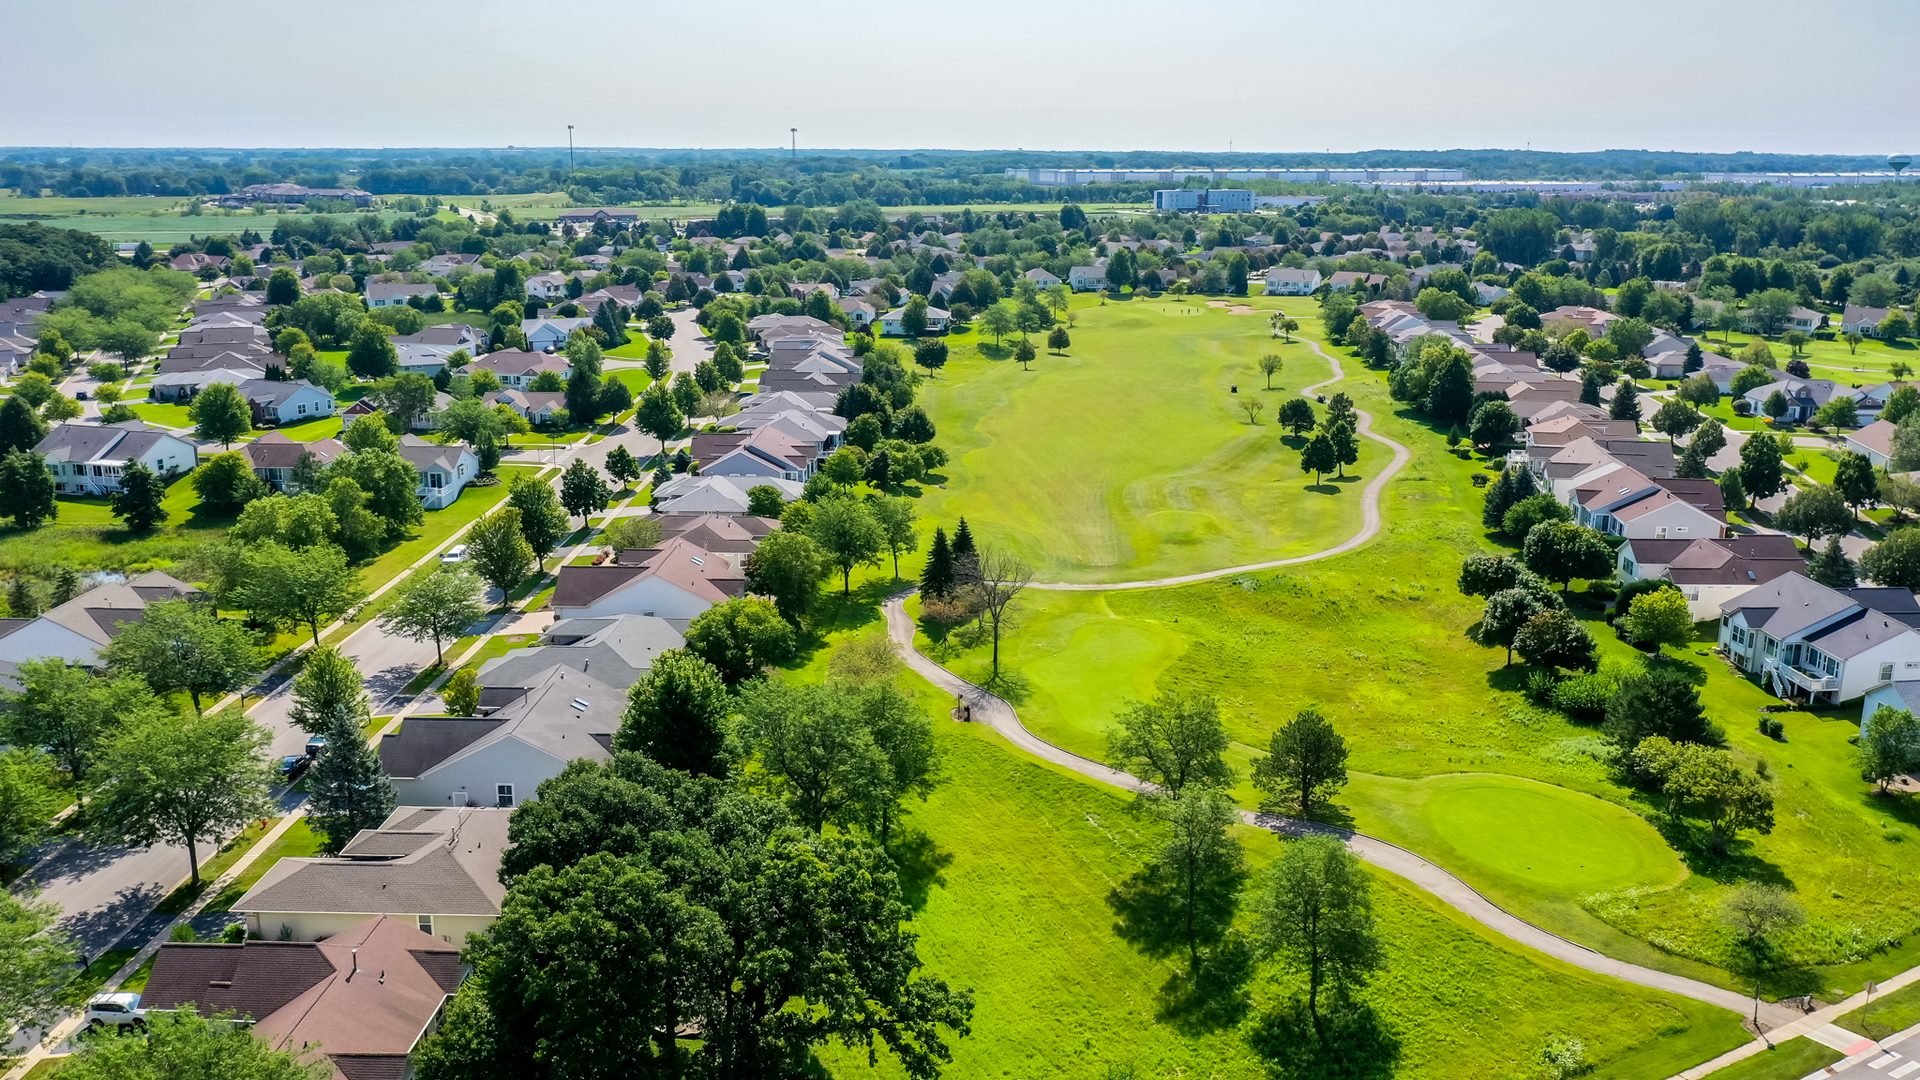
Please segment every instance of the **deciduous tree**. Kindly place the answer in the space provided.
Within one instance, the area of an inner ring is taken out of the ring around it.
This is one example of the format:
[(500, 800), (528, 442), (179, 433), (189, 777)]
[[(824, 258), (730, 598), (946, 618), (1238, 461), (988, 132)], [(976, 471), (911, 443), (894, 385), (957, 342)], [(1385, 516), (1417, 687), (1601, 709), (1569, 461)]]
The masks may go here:
[(1266, 794), (1261, 807), (1265, 811), (1290, 814), (1305, 819), (1311, 819), (1316, 803), (1327, 803), (1346, 783), (1347, 748), (1343, 738), (1317, 709), (1310, 707), (1300, 710), (1293, 719), (1276, 730), (1270, 740), (1268, 755), (1254, 761), (1252, 782)]
[(195, 425), (195, 435), (203, 440), (220, 442), (224, 448), (252, 430), (252, 414), (247, 402), (232, 383), (215, 383), (208, 386), (195, 397), (189, 409), (189, 415)]
[(742, 597), (718, 604), (697, 616), (688, 627), (685, 637), (687, 651), (710, 664), (730, 688), (759, 675), (763, 669), (786, 660), (792, 653), (795, 642), (794, 631), (770, 601), (753, 597)]
[(688, 650), (666, 650), (654, 658), (646, 674), (630, 688), (627, 707), (613, 741), (615, 751), (639, 753), (664, 766), (690, 774), (724, 776), (727, 767), (725, 722), (731, 707), (721, 672)]
[(465, 536), (469, 563), (484, 582), (501, 592), (503, 601), (526, 576), (534, 560), (534, 552), (522, 532), (520, 509), (509, 506), (476, 522)]
[(806, 532), (783, 528), (768, 535), (748, 558), (745, 565), (747, 587), (754, 593), (771, 597), (780, 613), (791, 624), (797, 627), (810, 609), (830, 565), (826, 554)]
[(1343, 999), (1384, 965), (1384, 950), (1371, 908), (1370, 882), (1357, 857), (1333, 836), (1309, 836), (1287, 841), (1278, 860), (1269, 869), (1255, 905), (1259, 946), (1264, 954), (1282, 959), (1307, 976), (1308, 1010), (1317, 1031), (1322, 1031), (1319, 1008), (1321, 990), (1328, 987)]
[(126, 623), (104, 650), (109, 669), (141, 676), (156, 693), (186, 691), (199, 714), (204, 695), (223, 695), (243, 688), (261, 668), (249, 635), (238, 623), (220, 619), (208, 605), (182, 599), (148, 604), (140, 621)]
[(1116, 725), (1108, 729), (1109, 754), (1114, 763), (1167, 794), (1177, 799), (1189, 785), (1225, 787), (1233, 782), (1233, 771), (1222, 758), (1229, 741), (1220, 719), (1217, 701), (1209, 696), (1189, 696), (1167, 691), (1150, 702), (1128, 701), (1116, 716)]
[(349, 566), (345, 552), (337, 546), (323, 543), (298, 552), (270, 541), (252, 545), (243, 557), (241, 580), (231, 599), (251, 612), (255, 618), (286, 629), (308, 628), (317, 647), (320, 628), (366, 598), (367, 590), (361, 585), (358, 572)]
[[(182, 844), (188, 848), (191, 883), (199, 884), (198, 844), (217, 840), (253, 820), (273, 814), (276, 808), (268, 795), (273, 773), (263, 754), (272, 741), (268, 733), (235, 709), (208, 716), (182, 717), (150, 712), (125, 722), (103, 748), (95, 771), (101, 786), (87, 833), (98, 842), (145, 846), (160, 843)], [(153, 604), (141, 626), (152, 622)]]
[(352, 660), (331, 646), (318, 646), (307, 654), (300, 672), (294, 679), (289, 719), (297, 727), (310, 734), (322, 734), (338, 715), (346, 715), (354, 721), (356, 732), (365, 724), (371, 712), (362, 677)]
[(519, 511), (521, 534), (534, 554), (537, 569), (544, 570), (544, 559), (567, 534), (567, 514), (550, 486), (542, 481), (523, 475), (510, 480), (509, 507)]
[(432, 640), (436, 648), (436, 664), (444, 666), (443, 643), (460, 638), (465, 630), (481, 620), (487, 612), (482, 596), (483, 584), (478, 576), (465, 567), (439, 567), (398, 587), (396, 600), (380, 615), (379, 623), (383, 631), (413, 641)]

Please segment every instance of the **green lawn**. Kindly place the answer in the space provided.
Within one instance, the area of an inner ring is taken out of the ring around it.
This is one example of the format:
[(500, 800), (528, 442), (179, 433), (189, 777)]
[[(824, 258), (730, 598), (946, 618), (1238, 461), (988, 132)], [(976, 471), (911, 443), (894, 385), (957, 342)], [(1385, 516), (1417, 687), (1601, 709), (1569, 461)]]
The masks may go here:
[[(1164, 300), (1077, 305), (1072, 347), (1064, 357), (1043, 350), (1028, 371), (1010, 359), (1011, 348), (965, 333), (950, 338), (953, 359), (920, 392), (952, 462), (943, 470), (947, 487), (923, 492), (921, 513), (966, 518), (982, 541), (1006, 544), (1036, 566), (1041, 580), (1099, 581), (1151, 577), (1302, 554), (1336, 543), (1359, 528), (1361, 487), (1391, 456), (1383, 446), (1363, 439), (1358, 465), (1317, 486), (1298, 468), (1298, 448), (1285, 442), (1274, 416), (1296, 388), (1326, 379), (1330, 368), (1303, 343), (1272, 339), (1263, 315), (1235, 315), (1199, 303)], [(1255, 364), (1265, 352), (1279, 353), (1287, 364), (1268, 392)], [(1259, 424), (1250, 424), (1236, 404), (1250, 399), (1265, 403)], [(1384, 397), (1369, 386), (1360, 407), (1380, 411)]]
[(295, 822), (237, 877), (207, 904), (203, 911), (209, 913), (228, 911), (280, 858), (313, 856), (319, 853), (323, 838), (309, 829), (309, 819), (303, 817)]
[(274, 430), (297, 442), (305, 442), (331, 438), (338, 438), (342, 435), (343, 419), (337, 415), (282, 426)]
[(63, 566), (83, 570), (109, 570), (134, 573), (166, 568), (207, 540), (216, 539), (232, 520), (232, 515), (200, 512), (198, 499), (188, 477), (181, 477), (169, 485), (163, 504), (170, 518), (150, 534), (138, 535), (123, 528), (111, 514), (107, 498), (63, 496), (57, 500), (59, 517), (37, 529), (26, 532), (10, 526), (0, 528), (0, 568), (50, 579)]
[(1839, 1026), (1877, 1040), (1882, 1039), (1920, 1023), (1920, 983), (1914, 983), (1883, 996), (1876, 996), (1868, 1003), (1841, 1016), (1834, 1022)]
[(1710, 1074), (1711, 1080), (1799, 1080), (1841, 1060), (1843, 1056), (1838, 1052), (1804, 1037), (1779, 1044), (1773, 1050), (1765, 1050)]
[(130, 402), (131, 409), (142, 419), (148, 422), (172, 428), (191, 428), (193, 425), (188, 406), (174, 403), (149, 402)]

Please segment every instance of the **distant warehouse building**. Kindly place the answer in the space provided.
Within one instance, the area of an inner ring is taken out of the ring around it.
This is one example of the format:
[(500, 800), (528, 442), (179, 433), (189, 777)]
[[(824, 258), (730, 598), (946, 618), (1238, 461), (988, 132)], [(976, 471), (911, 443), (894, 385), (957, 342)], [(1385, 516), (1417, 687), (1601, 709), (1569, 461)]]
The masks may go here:
[(1205, 190), (1180, 188), (1154, 191), (1154, 206), (1156, 211), (1167, 211), (1209, 213), (1252, 213), (1254, 206), (1254, 192), (1249, 189), (1221, 189)]

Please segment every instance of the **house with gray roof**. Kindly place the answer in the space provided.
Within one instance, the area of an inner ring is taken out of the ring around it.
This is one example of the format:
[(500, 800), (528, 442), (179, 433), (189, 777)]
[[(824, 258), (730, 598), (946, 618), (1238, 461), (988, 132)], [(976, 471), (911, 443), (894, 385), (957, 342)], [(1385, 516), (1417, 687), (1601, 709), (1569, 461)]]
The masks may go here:
[(438, 510), (453, 503), (467, 484), (479, 474), (478, 458), (465, 443), (439, 444), (411, 435), (402, 435), (395, 450), (413, 466), (421, 477), (417, 491), (426, 510)]
[(281, 380), (257, 379), (238, 384), (237, 388), (250, 407), (255, 428), (300, 423), (333, 415), (336, 405), (331, 392), (306, 380)]
[(499, 696), (510, 689), (521, 694), (557, 663), (615, 689), (625, 690), (650, 668), (653, 658), (661, 652), (684, 646), (684, 620), (678, 628), (670, 621), (658, 617), (624, 614), (597, 618), (563, 620), (551, 625), (534, 646), (510, 651), (483, 664), (477, 678), (482, 691), (481, 713), (488, 716), (508, 701)]
[(189, 584), (156, 570), (120, 583), (107, 581), (30, 620), (13, 619), (0, 624), (0, 674), (10, 676), (17, 663), (30, 659), (57, 657), (72, 665), (94, 667), (100, 663), (100, 654), (125, 625), (141, 621), (148, 604), (177, 599), (199, 599), (206, 595)]
[(626, 704), (627, 692), (555, 660), (517, 686), (496, 685), (483, 693), (484, 717), (409, 717), (398, 732), (383, 736), (378, 752), (402, 806), (514, 806), (534, 797), (539, 784), (559, 774), (570, 761), (580, 758), (606, 762)]
[(122, 470), (136, 460), (164, 480), (188, 473), (198, 466), (196, 445), (165, 430), (136, 420), (113, 424), (60, 423), (34, 446), (34, 453), (42, 455), (54, 479), (55, 491), (64, 494), (107, 495), (119, 491)]
[(506, 889), (498, 880), (501, 855), (508, 844), (509, 809), (488, 807), (419, 807), (403, 803), (378, 829), (361, 830), (336, 857), (294, 857), (279, 859), (231, 909), (244, 915), (250, 935), (285, 941), (318, 941), (330, 938), (373, 915), (393, 916), (455, 946), (464, 946), (468, 934), (483, 931), (498, 917)]
[(1719, 648), (1742, 670), (1760, 675), (1763, 686), (1782, 697), (1820, 706), (1853, 700), (1896, 681), (1920, 680), (1920, 604), (1908, 589), (1880, 588), (1830, 589), (1794, 571), (1721, 604)]
[(1755, 533), (1720, 538), (1628, 540), (1617, 552), (1617, 564), (1622, 581), (1664, 579), (1673, 582), (1686, 598), (1695, 622), (1718, 618), (1724, 604), (1786, 574), (1805, 572), (1806, 562), (1792, 538), (1781, 534)]
[(595, 566), (561, 566), (551, 605), (558, 619), (592, 618), (623, 614), (655, 616), (670, 620), (691, 620), (713, 606), (746, 595), (744, 576), (737, 566), (740, 558), (707, 551), (682, 538), (663, 541), (660, 548), (622, 554), (620, 562)]
[(1752, 388), (1743, 397), (1751, 404), (1756, 415), (1762, 414), (1764, 403), (1777, 391), (1786, 397), (1788, 408), (1782, 419), (1804, 422), (1836, 395), (1844, 396), (1853, 394), (1853, 389), (1833, 380), (1821, 379), (1804, 379), (1782, 373), (1776, 381)]

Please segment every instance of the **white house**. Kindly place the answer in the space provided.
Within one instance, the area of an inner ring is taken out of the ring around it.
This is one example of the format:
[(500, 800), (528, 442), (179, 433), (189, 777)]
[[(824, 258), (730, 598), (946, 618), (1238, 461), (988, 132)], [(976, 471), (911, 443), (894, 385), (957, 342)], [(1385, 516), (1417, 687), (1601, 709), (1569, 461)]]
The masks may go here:
[(1920, 619), (1920, 607), (1910, 590), (1878, 588), (1835, 590), (1792, 572), (1722, 605), (1719, 645), (1741, 670), (1760, 675), (1764, 686), (1783, 697), (1807, 700), (1811, 705), (1831, 705), (1853, 700), (1888, 684), (1920, 678), (1920, 633), (1908, 621)]
[(1063, 283), (1061, 279), (1042, 267), (1035, 267), (1025, 272), (1023, 276), (1028, 280), (1033, 282), (1037, 288), (1044, 290)]
[(99, 664), (101, 651), (117, 636), (123, 625), (140, 621), (148, 603), (203, 597), (203, 593), (188, 584), (156, 570), (125, 581), (102, 584), (32, 619), (0, 620), (0, 675), (10, 676), (20, 661), (41, 658), (59, 658), (70, 664), (91, 667)]
[(484, 396), (485, 402), (491, 405), (506, 405), (534, 425), (542, 425), (552, 421), (554, 411), (565, 406), (565, 394), (561, 392), (535, 392), (516, 389), (504, 389)]
[(504, 387), (519, 389), (529, 385), (544, 372), (553, 372), (564, 381), (570, 373), (570, 366), (564, 357), (537, 352), (503, 349), (477, 358), (470, 366), (468, 370), (481, 369), (490, 371)]
[(421, 269), (435, 277), (444, 277), (461, 267), (479, 270), (479, 255), (467, 253), (452, 253), (433, 256), (422, 263)]
[(335, 411), (335, 402), (331, 392), (306, 380), (276, 380), (258, 379), (239, 384), (237, 388), (252, 410), (255, 427), (286, 425), (332, 416)]
[(1832, 380), (1822, 379), (1803, 379), (1790, 375), (1782, 375), (1775, 382), (1752, 388), (1743, 397), (1752, 404), (1755, 414), (1761, 414), (1765, 402), (1776, 392), (1783, 393), (1788, 405), (1784, 419), (1798, 421), (1810, 419), (1816, 411), (1835, 396), (1851, 394), (1853, 389)]
[(138, 461), (164, 481), (192, 471), (198, 464), (196, 445), (138, 420), (108, 425), (69, 423), (57, 424), (34, 448), (34, 453), (43, 455), (59, 494), (107, 495), (119, 490), (121, 472), (131, 461)]
[(364, 297), (369, 308), (377, 308), (407, 306), (410, 297), (424, 298), (438, 293), (437, 287), (431, 284), (414, 284), (399, 282), (368, 282), (365, 286)]
[(1867, 720), (1883, 705), (1899, 710), (1920, 713), (1920, 673), (1902, 672), (1896, 675), (1895, 681), (1871, 690), (1863, 697), (1860, 722), (1863, 728)]
[(1318, 270), (1275, 267), (1266, 273), (1265, 295), (1309, 295), (1319, 288), (1323, 277)]
[(304, 455), (311, 453), (324, 465), (347, 451), (339, 440), (329, 438), (302, 442), (293, 440), (283, 433), (275, 431), (266, 433), (240, 446), (239, 450), (248, 460), (257, 476), (275, 491), (283, 491)]
[(551, 349), (557, 350), (563, 348), (572, 329), (592, 326), (592, 318), (580, 317), (576, 318), (558, 318), (523, 320), (520, 326), (528, 341), (528, 349), (532, 351)]
[(181, 401), (195, 396), (208, 386), (218, 383), (226, 383), (238, 386), (249, 381), (265, 379), (265, 368), (216, 367), (203, 369), (165, 372), (154, 376), (148, 388), (148, 396), (155, 401)]
[(412, 435), (402, 435), (397, 451), (414, 466), (420, 477), (418, 493), (426, 510), (442, 509), (456, 500), (466, 484), (478, 475), (478, 459), (466, 444), (439, 445)]
[(1841, 325), (1842, 332), (1858, 333), (1865, 337), (1878, 337), (1880, 323), (1889, 316), (1891, 309), (1887, 309), (1859, 306), (1849, 304), (1844, 306)]
[(1106, 269), (1102, 266), (1075, 266), (1070, 268), (1068, 282), (1073, 292), (1101, 291), (1107, 288)]
[(1619, 550), (1616, 561), (1622, 581), (1662, 579), (1672, 581), (1688, 601), (1690, 612), (1696, 622), (1719, 618), (1723, 605), (1786, 574), (1803, 572), (1807, 564), (1791, 537), (1778, 534), (1751, 534), (1724, 538), (1629, 540)]
[(836, 303), (840, 311), (847, 316), (849, 322), (855, 329), (863, 329), (871, 325), (877, 314), (873, 305), (857, 298), (840, 298)]
[(745, 595), (744, 577), (724, 555), (708, 552), (682, 539), (666, 540), (661, 548), (646, 552), (638, 563), (605, 564), (598, 566), (564, 566), (560, 570), (552, 604), (556, 619), (591, 618), (625, 614), (656, 616), (668, 620), (691, 620), (714, 605)]
[(231, 909), (245, 915), (249, 935), (267, 940), (315, 941), (330, 938), (374, 915), (389, 915), (453, 945), (464, 945), (468, 935), (485, 931), (498, 917), (507, 888), (498, 881), (501, 855), (508, 845), (509, 809), (449, 808), (443, 798), (432, 808), (402, 805), (376, 830), (366, 830), (355, 836), (338, 857), (289, 857), (278, 860)]
[(379, 749), (381, 761), (402, 806), (482, 806), (510, 808), (534, 798), (539, 784), (561, 773), (572, 759), (610, 760), (609, 742), (619, 727), (627, 693), (556, 661), (519, 687), (489, 686), (481, 701), (498, 703), (485, 716), (464, 718), (409, 718), (398, 733), (383, 736)]
[(1716, 538), (1726, 535), (1724, 507), (1714, 482), (1672, 479), (1654, 480), (1617, 460), (1602, 463), (1555, 487), (1574, 514), (1574, 521), (1604, 533), (1634, 539), (1685, 539)]
[(1885, 467), (1889, 463), (1891, 451), (1890, 441), (1897, 426), (1885, 420), (1877, 420), (1869, 425), (1843, 435), (1847, 451), (1866, 455), (1875, 468)]
[[(880, 316), (883, 335), (900, 336), (906, 333), (903, 323), (905, 308), (901, 306)], [(928, 334), (942, 334), (946, 332), (952, 317), (948, 311), (930, 306), (926, 312)]]
[(565, 296), (567, 275), (557, 271), (551, 271), (530, 276), (525, 283), (528, 295), (535, 298), (551, 300)]

